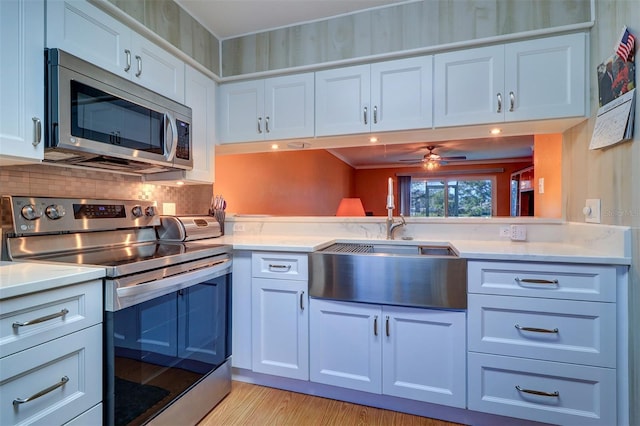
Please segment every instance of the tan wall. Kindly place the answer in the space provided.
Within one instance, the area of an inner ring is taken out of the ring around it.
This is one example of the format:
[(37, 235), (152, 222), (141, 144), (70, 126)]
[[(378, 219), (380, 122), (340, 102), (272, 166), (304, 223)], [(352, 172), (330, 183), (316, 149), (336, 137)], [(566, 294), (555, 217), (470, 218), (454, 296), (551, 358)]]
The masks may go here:
[[(548, 218), (562, 218), (562, 135), (558, 134), (550, 134), (548, 135), (535, 135), (534, 140), (534, 216)], [(540, 179), (544, 179), (543, 188), (544, 192), (540, 193), (539, 183)]]

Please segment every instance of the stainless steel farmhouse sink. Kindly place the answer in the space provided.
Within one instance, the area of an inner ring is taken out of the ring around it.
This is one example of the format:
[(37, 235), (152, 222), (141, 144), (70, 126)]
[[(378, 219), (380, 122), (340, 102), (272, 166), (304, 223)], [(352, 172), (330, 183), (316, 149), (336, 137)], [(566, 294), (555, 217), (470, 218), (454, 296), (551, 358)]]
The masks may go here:
[(467, 266), (466, 259), (460, 258), (450, 246), (378, 243), (367, 244), (337, 243), (309, 255), (309, 293), (311, 297), (380, 304), (457, 309), (467, 309), (466, 283), (467, 277)]

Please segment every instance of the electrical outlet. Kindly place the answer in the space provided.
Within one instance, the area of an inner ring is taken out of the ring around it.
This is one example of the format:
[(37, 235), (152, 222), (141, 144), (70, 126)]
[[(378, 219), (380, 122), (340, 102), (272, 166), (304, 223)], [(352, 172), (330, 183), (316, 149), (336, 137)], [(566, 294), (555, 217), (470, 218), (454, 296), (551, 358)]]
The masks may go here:
[(526, 227), (523, 225), (511, 225), (510, 228), (510, 239), (513, 241), (525, 241), (526, 239)]
[(540, 194), (544, 194), (544, 178), (539, 178), (538, 183), (538, 193)]
[(244, 224), (236, 223), (233, 226), (233, 231), (236, 232), (244, 232), (245, 230)]
[(499, 236), (502, 237), (506, 238), (510, 238), (511, 234), (510, 227), (508, 226), (501, 226), (499, 230)]

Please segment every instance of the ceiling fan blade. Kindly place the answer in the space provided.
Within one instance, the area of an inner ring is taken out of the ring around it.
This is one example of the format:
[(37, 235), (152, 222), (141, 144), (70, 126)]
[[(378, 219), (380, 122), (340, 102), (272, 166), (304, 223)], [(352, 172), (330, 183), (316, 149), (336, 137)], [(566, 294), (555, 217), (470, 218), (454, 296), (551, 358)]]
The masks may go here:
[(462, 160), (466, 160), (466, 156), (451, 156), (447, 157), (442, 157), (441, 156), (440, 161), (449, 161)]
[(423, 160), (421, 159), (400, 159), (397, 161), (401, 162), (412, 163), (418, 164), (423, 162)]

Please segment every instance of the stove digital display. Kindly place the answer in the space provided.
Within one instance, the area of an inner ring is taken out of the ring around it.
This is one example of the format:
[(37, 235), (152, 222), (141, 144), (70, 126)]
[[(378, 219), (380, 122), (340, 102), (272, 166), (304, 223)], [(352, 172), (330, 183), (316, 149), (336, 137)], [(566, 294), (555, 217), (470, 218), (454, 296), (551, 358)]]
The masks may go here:
[(75, 219), (88, 219), (111, 218), (126, 218), (125, 205), (114, 205), (92, 204), (74, 204), (74, 215)]

